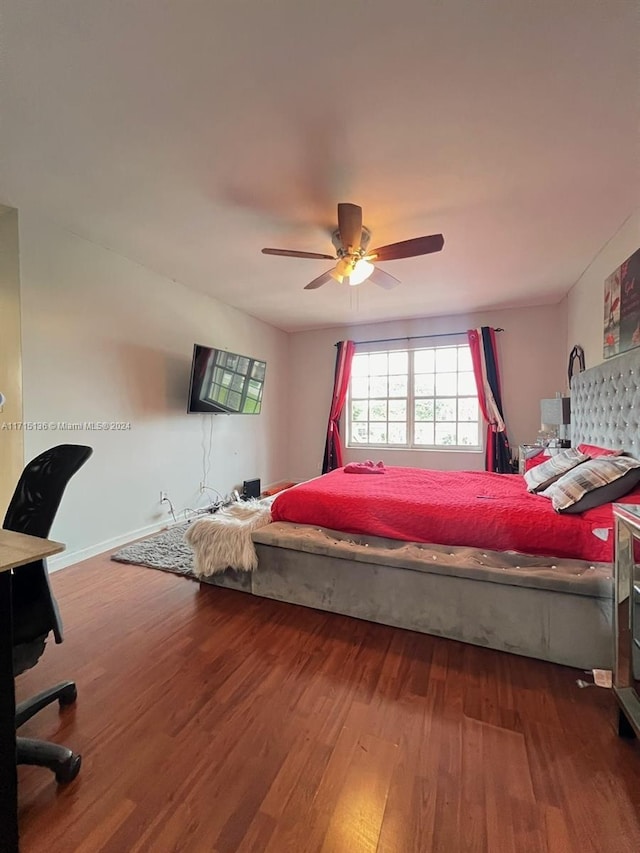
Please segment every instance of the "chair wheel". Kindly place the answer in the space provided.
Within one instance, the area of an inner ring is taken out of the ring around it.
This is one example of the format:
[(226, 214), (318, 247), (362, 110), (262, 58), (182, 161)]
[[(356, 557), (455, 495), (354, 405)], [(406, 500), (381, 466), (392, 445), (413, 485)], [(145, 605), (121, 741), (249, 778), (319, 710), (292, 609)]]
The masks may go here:
[(56, 780), (60, 784), (66, 784), (74, 780), (80, 771), (81, 763), (81, 756), (78, 754), (72, 754), (68, 760), (58, 763), (54, 771)]
[(76, 701), (77, 697), (77, 689), (75, 684), (72, 684), (67, 687), (60, 693), (59, 698), (59, 703), (60, 707), (68, 706), (72, 704)]

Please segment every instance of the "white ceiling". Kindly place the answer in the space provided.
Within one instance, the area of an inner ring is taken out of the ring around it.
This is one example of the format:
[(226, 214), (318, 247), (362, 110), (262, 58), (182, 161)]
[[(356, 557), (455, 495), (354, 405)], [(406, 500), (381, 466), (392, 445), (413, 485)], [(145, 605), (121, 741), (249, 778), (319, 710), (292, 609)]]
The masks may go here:
[[(60, 0), (1, 0), (0, 103), (0, 202), (39, 211), (78, 234), (286, 330), (558, 301), (639, 203), (638, 154), (640, 18), (635, 0), (178, 0)], [(441, 254), (381, 265), (404, 283), (391, 293), (367, 283), (356, 289), (334, 283), (312, 292), (302, 286), (332, 265), (328, 262), (263, 256), (262, 245), (329, 252), (337, 201), (361, 203), (373, 246), (442, 231), (446, 244)]]

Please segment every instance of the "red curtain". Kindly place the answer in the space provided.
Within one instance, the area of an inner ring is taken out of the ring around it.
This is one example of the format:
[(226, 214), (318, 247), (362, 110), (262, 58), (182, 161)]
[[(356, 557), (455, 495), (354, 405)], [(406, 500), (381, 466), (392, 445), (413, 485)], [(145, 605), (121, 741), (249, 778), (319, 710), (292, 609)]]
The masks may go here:
[(471, 353), (480, 409), (487, 424), (486, 454), (485, 467), (487, 471), (506, 473), (511, 472), (510, 450), (503, 415), (495, 330), (489, 327), (468, 330), (467, 335)]
[(352, 341), (342, 341), (337, 344), (337, 351), (333, 393), (327, 429), (322, 474), (343, 466), (342, 448), (339, 431), (339, 420), (343, 410), (345, 402), (351, 374), (351, 368), (356, 344)]

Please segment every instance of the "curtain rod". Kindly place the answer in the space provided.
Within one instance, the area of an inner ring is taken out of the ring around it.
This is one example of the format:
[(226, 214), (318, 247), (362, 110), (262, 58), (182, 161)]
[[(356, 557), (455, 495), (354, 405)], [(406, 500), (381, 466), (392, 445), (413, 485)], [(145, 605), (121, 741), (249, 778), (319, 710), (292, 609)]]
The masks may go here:
[[(464, 331), (432, 334), (428, 335), (410, 336), (406, 336), (394, 338), (369, 340), (363, 341), (354, 341), (355, 344), (384, 343), (388, 342), (407, 341), (422, 339), (445, 337), (459, 336), (467, 334), (467, 330)], [(496, 332), (501, 332), (505, 330), (500, 327), (492, 329)], [(337, 347), (339, 342), (334, 345)]]

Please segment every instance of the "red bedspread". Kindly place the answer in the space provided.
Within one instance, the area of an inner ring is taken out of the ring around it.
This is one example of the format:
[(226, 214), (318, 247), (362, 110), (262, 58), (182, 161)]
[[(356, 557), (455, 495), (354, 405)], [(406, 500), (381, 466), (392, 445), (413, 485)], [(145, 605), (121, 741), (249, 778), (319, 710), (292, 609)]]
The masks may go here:
[[(524, 553), (609, 562), (613, 559), (613, 520), (611, 503), (575, 516), (555, 513), (549, 499), (528, 493), (522, 475), (505, 475), (473, 471), (456, 472), (390, 467), (383, 476), (356, 476), (339, 469), (280, 493), (272, 506), (273, 520), (316, 525), (349, 533), (372, 535), (407, 541), (469, 546), (500, 551), (512, 550)], [(640, 492), (625, 497), (621, 502), (640, 503)]]

